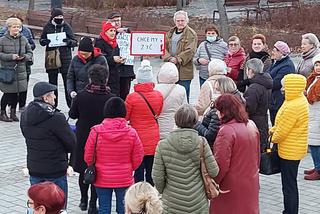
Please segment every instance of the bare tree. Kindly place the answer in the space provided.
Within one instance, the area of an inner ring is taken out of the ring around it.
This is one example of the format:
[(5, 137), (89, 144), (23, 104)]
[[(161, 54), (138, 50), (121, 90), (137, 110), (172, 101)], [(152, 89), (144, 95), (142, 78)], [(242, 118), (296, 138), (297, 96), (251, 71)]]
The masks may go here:
[(35, 0), (29, 0), (28, 10), (34, 10)]
[(177, 0), (176, 12), (177, 11), (182, 10), (183, 4), (183, 0)]
[(216, 0), (216, 3), (219, 14), (219, 18), (218, 22), (220, 31), (221, 32), (221, 36), (226, 40), (228, 39), (229, 35), (229, 30), (228, 19), (226, 10), (224, 6), (224, 2), (226, 1)]

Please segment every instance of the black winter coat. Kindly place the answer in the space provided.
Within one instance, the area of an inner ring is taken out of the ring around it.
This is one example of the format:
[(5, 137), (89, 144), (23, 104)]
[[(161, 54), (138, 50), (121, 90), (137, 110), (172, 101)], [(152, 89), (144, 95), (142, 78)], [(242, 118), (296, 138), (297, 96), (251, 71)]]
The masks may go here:
[(264, 73), (260, 74), (255, 74), (253, 78), (250, 81), (250, 85), (247, 89), (244, 94), (244, 98), (246, 99), (246, 109), (248, 113), (250, 119), (254, 121), (260, 133), (261, 152), (262, 150), (263, 152), (267, 145), (268, 135), (268, 114), (267, 114), (269, 103), (271, 99), (271, 92), (273, 85), (273, 81), (271, 77), (268, 73)]
[(100, 37), (100, 38), (97, 39), (94, 46), (100, 48), (102, 53), (105, 57), (107, 60), (109, 68), (109, 76), (108, 85), (111, 89), (111, 93), (116, 94), (118, 97), (120, 94), (120, 72), (119, 68), (121, 64), (115, 62), (113, 57), (116, 56), (120, 56), (120, 50), (118, 46), (116, 48), (112, 48), (107, 42)]
[(67, 89), (69, 97), (72, 91), (74, 91), (78, 93), (85, 88), (85, 87), (89, 82), (88, 74), (89, 74), (88, 70), (92, 65), (97, 64), (103, 65), (108, 67), (108, 65), (106, 59), (101, 55), (94, 57), (88, 62), (86, 64), (76, 55), (71, 61), (67, 76)]
[(46, 46), (46, 51), (48, 51), (56, 49), (56, 47), (49, 47), (47, 43), (46, 42), (47, 38), (47, 34), (57, 33), (62, 32), (66, 32), (67, 40), (67, 46), (63, 46), (59, 47), (60, 57), (62, 66), (58, 69), (48, 71), (51, 73), (55, 72), (56, 73), (61, 72), (59, 73), (67, 74), (70, 63), (72, 56), (71, 48), (76, 47), (77, 45), (77, 40), (76, 40), (71, 27), (68, 23), (65, 22), (60, 25), (53, 25), (51, 20), (44, 26), (39, 42), (41, 46)]
[(46, 178), (57, 178), (66, 175), (66, 171), (68, 166), (68, 153), (72, 152), (76, 142), (75, 136), (66, 120), (65, 116), (49, 104), (39, 100), (35, 100), (30, 103), (22, 114), (20, 125), (22, 133), (26, 140), (27, 152), (27, 167), (31, 176)]
[(205, 114), (201, 123), (199, 120), (195, 127), (194, 126), (195, 130), (197, 130), (199, 135), (205, 137), (211, 148), (212, 148), (213, 145), (220, 127), (220, 120), (218, 117), (216, 108), (211, 108), (208, 113)]
[(72, 156), (71, 164), (76, 172), (83, 173), (87, 166), (84, 160), (84, 150), (85, 146), (91, 127), (95, 125), (99, 124), (104, 120), (103, 114), (103, 110), (105, 102), (116, 95), (109, 93), (111, 94), (103, 94), (91, 93), (85, 90), (83, 90), (74, 98), (73, 103), (69, 111), (70, 118), (77, 119), (76, 128), (77, 144), (73, 153)]

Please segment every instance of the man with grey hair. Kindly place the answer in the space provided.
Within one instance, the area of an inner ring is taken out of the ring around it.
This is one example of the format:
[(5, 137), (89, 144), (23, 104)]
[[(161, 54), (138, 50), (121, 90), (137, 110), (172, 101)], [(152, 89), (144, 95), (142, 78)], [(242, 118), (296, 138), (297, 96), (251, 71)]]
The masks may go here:
[(55, 108), (55, 96), (54, 92), (57, 88), (56, 86), (46, 82), (37, 82), (33, 89), (34, 100), (27, 106), (25, 111), (22, 112), (20, 126), (22, 133), (26, 140), (27, 152), (27, 166), (30, 176), (30, 184), (32, 185), (46, 181), (50, 181), (56, 184), (64, 191), (67, 200), (68, 187), (66, 174), (68, 166), (68, 153), (71, 153), (76, 142), (75, 136), (68, 124), (64, 115)]
[(260, 133), (260, 144), (261, 152), (265, 151), (267, 145), (268, 137), (268, 114), (267, 114), (269, 103), (271, 99), (271, 93), (273, 85), (273, 80), (269, 73), (264, 73), (263, 70), (264, 64), (260, 59), (254, 58), (246, 61), (246, 73), (250, 82), (250, 84), (244, 94), (244, 97), (246, 101), (246, 109), (248, 113), (250, 119), (254, 121)]
[(174, 16), (175, 27), (169, 30), (166, 35), (166, 49), (164, 57), (164, 61), (173, 63), (177, 66), (179, 73), (179, 80), (177, 83), (185, 87), (187, 94), (187, 99), (189, 103), (190, 87), (191, 81), (193, 78), (193, 71), (194, 69), (192, 60), (197, 48), (197, 34), (193, 29), (188, 26), (189, 19), (187, 13), (187, 12), (180, 10), (175, 13)]

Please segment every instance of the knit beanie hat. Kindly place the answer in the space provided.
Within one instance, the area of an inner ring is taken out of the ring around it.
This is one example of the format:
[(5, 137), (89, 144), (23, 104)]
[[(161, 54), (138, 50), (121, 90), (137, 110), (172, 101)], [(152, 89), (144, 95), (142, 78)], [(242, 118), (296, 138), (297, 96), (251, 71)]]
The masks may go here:
[(104, 106), (103, 113), (105, 118), (115, 118), (119, 117), (121, 118), (125, 118), (126, 114), (126, 108), (124, 102), (121, 98), (117, 97), (112, 97), (106, 102)]
[(219, 74), (222, 75), (226, 75), (227, 73), (227, 67), (225, 62), (219, 59), (212, 59), (209, 64), (208, 66), (209, 76), (210, 78), (210, 76)]
[(49, 92), (57, 90), (57, 86), (51, 84), (47, 82), (39, 82), (35, 84), (33, 88), (33, 96), (36, 97), (40, 97), (44, 95)]
[(280, 51), (283, 55), (287, 55), (290, 54), (291, 51), (290, 50), (289, 46), (287, 45), (288, 44), (282, 41), (277, 41), (274, 45), (274, 47)]
[(320, 62), (320, 54), (315, 55), (312, 59), (312, 62), (314, 66), (316, 64), (316, 62)]
[(110, 22), (103, 22), (102, 25), (102, 32), (105, 32), (112, 28), (116, 29), (115, 28)]
[(53, 8), (51, 12), (51, 17), (52, 19), (57, 16), (62, 15), (63, 17), (63, 13), (62, 9), (58, 8)]
[(141, 66), (138, 69), (136, 77), (138, 83), (153, 82), (153, 70), (149, 60), (144, 60), (141, 62)]
[(92, 38), (87, 37), (83, 37), (85, 38), (82, 38), (79, 44), (79, 46), (78, 50), (80, 51), (89, 52), (93, 52), (94, 49), (92, 40), (90, 39)]

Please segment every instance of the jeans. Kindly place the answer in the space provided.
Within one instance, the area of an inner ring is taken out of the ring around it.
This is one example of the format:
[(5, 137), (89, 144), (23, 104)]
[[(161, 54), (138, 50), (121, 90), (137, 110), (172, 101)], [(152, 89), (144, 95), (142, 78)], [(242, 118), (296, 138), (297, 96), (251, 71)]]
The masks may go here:
[(187, 98), (188, 104), (189, 102), (190, 90), (191, 80), (180, 80), (176, 83), (182, 86), (186, 89)]
[[(67, 74), (61, 73), (63, 81), (65, 92), (65, 96), (66, 102), (69, 108), (70, 108), (71, 104), (71, 98), (67, 91)], [(57, 86), (58, 84), (58, 74), (60, 73), (50, 73), (50, 72), (48, 73), (49, 83)], [(55, 107), (57, 107), (58, 103), (58, 90), (57, 90), (54, 92), (56, 97), (55, 103)]]
[(32, 185), (40, 183), (47, 181), (53, 182), (54, 183), (58, 186), (64, 191), (65, 195), (65, 205), (64, 210), (67, 206), (68, 190), (67, 176), (65, 174), (64, 176), (57, 178), (44, 178), (40, 177), (30, 176), (30, 184)]
[(112, 195), (113, 191), (115, 191), (116, 197), (116, 212), (119, 214), (123, 214), (125, 213), (124, 204), (124, 199), (125, 193), (127, 188), (104, 188), (96, 187), (96, 191), (98, 196), (99, 206), (99, 214), (109, 214), (111, 213), (112, 203)]
[(283, 214), (298, 214), (299, 206), (299, 195), (297, 183), (297, 178), (298, 168), (300, 161), (301, 160), (287, 160), (280, 158), (281, 178), (282, 184), (282, 188), (284, 200), (284, 209)]
[(320, 173), (320, 146), (309, 146), (311, 155), (313, 160), (315, 169)]
[(201, 87), (204, 83), (204, 82), (207, 80), (202, 78), (200, 77), (199, 76), (200, 89)]
[(154, 157), (153, 155), (147, 155), (146, 157), (145, 155), (141, 164), (135, 172), (134, 175), (135, 183), (146, 180), (149, 184), (150, 183), (153, 187), (154, 185), (151, 175), (152, 173), (152, 169)]

